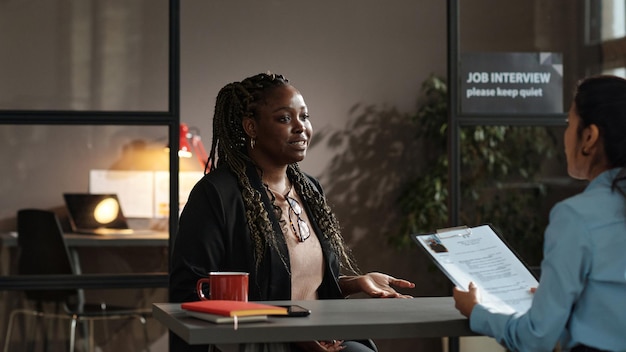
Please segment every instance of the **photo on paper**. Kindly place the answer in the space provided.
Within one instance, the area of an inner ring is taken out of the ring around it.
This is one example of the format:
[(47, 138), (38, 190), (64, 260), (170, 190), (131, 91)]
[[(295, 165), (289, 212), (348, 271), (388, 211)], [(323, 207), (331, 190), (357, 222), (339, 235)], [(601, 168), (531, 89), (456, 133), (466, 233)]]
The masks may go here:
[(437, 235), (432, 235), (426, 239), (426, 243), (427, 243), (430, 249), (436, 253), (443, 253), (448, 252), (447, 246), (443, 245), (441, 241)]

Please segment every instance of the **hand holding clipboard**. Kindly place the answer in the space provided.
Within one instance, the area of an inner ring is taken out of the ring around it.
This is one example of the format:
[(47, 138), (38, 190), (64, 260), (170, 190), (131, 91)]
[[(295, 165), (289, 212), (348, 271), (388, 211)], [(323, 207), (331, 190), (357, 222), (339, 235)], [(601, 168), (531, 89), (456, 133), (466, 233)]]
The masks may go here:
[(490, 225), (482, 225), (471, 228), (464, 226), (439, 230), (432, 234), (415, 234), (410, 236), (423, 249), (446, 276), (457, 286), (468, 290), (470, 282), (474, 282), (481, 290), (483, 299), (481, 303), (505, 312), (525, 312), (530, 307), (532, 300), (531, 287), (538, 287), (538, 282), (528, 268), (506, 244)]

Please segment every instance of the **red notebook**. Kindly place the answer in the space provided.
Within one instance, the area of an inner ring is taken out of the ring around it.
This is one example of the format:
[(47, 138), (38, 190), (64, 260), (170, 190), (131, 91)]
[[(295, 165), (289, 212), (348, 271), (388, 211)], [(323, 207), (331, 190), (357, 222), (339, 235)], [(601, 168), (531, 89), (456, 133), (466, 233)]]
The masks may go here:
[(181, 308), (189, 311), (213, 314), (230, 317), (240, 316), (238, 317), (260, 315), (287, 315), (287, 309), (288, 308), (254, 302), (250, 302), (223, 300), (208, 300), (204, 301), (186, 302), (181, 304)]

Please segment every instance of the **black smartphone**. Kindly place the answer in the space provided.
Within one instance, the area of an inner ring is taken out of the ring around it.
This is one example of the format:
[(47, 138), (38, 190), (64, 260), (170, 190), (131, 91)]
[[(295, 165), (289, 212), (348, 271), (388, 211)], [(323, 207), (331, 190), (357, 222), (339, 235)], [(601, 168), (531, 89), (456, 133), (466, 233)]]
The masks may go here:
[(280, 307), (284, 307), (288, 309), (288, 313), (286, 316), (284, 315), (277, 315), (278, 317), (302, 317), (310, 315), (311, 311), (308, 309), (304, 307), (297, 305), (284, 305)]

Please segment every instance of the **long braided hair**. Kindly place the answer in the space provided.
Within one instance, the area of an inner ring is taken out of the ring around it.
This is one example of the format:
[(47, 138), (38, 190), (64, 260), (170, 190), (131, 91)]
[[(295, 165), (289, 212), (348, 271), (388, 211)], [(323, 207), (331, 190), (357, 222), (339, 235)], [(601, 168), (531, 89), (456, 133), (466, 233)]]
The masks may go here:
[[(242, 122), (246, 117), (256, 118), (257, 108), (264, 103), (268, 94), (275, 88), (288, 85), (288, 81), (284, 76), (270, 73), (261, 73), (238, 82), (231, 83), (222, 88), (217, 96), (213, 122), (213, 137), (207, 167), (210, 171), (225, 164), (236, 174), (246, 210), (248, 225), (255, 248), (255, 264), (257, 268), (261, 262), (267, 245), (273, 248), (280, 254), (284, 264), (286, 266), (288, 256), (278, 244), (285, 239), (274, 231), (266, 209), (263, 204), (260, 192), (252, 187), (246, 172), (246, 165), (253, 162), (247, 154), (247, 136), (243, 128)], [(288, 165), (287, 174), (295, 189), (308, 204), (312, 212), (312, 217), (321, 230), (323, 237), (328, 240), (332, 249), (340, 260), (341, 269), (358, 274), (358, 269), (342, 237), (337, 219), (322, 195), (303, 174), (297, 163)], [(272, 198), (272, 207), (277, 208)]]

